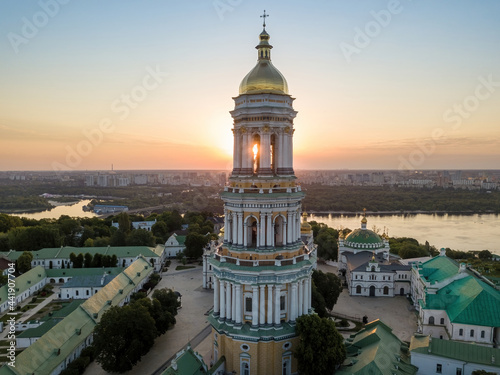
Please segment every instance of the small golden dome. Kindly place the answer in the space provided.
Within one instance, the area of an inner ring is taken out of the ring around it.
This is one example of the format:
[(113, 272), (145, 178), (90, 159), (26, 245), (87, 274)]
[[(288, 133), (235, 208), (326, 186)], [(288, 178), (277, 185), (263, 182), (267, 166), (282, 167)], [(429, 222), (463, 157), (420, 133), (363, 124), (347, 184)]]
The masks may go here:
[(302, 215), (303, 220), (301, 224), (301, 233), (308, 232), (312, 231), (312, 227), (307, 221), (307, 216), (308, 216), (306, 212), (305, 211)]
[(366, 224), (367, 222), (367, 221), (366, 217), (363, 217), (361, 221), (361, 223), (362, 223)]
[(264, 29), (260, 35), (260, 43), (255, 47), (258, 51), (258, 61), (256, 65), (243, 79), (239, 88), (239, 94), (255, 94), (264, 93), (283, 94), (288, 95), (288, 85), (286, 80), (276, 67), (271, 62), (270, 52), (273, 47), (269, 43), (270, 36)]

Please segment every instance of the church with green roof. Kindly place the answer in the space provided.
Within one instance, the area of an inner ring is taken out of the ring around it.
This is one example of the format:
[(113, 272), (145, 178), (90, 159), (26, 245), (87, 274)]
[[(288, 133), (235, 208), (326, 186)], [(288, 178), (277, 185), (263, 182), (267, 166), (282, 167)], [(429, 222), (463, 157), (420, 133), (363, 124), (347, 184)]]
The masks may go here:
[(352, 231), (345, 238), (341, 230), (339, 236), (338, 249), (338, 268), (340, 272), (345, 274), (349, 294), (355, 296), (378, 297), (393, 297), (397, 295), (407, 295), (411, 289), (411, 267), (390, 261), (389, 253), (390, 249), (388, 238), (386, 234), (379, 235), (374, 231), (367, 229), (366, 211), (361, 219), (361, 227)]
[(412, 296), (414, 305), (419, 312), (419, 332), (432, 337), (445, 340), (455, 340), (461, 342), (473, 342), (477, 344), (488, 346), (494, 346), (500, 342), (500, 292), (491, 282), (472, 271), (463, 263), (459, 264), (454, 260), (447, 257), (443, 248), (440, 255), (425, 262), (414, 265), (412, 271)]

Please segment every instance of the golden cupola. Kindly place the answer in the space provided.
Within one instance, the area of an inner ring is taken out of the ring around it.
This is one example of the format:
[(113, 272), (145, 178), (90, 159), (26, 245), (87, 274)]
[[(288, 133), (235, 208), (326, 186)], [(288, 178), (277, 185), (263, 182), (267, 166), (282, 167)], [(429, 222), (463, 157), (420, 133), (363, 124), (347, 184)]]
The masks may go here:
[(302, 216), (303, 220), (301, 224), (301, 233), (309, 233), (311, 230), (312, 232), (312, 226), (307, 222), (307, 218), (308, 216), (306, 212), (303, 212)]
[(243, 79), (239, 88), (239, 94), (256, 94), (267, 93), (288, 95), (288, 85), (286, 80), (276, 67), (275, 68), (271, 61), (271, 50), (273, 47), (269, 43), (270, 35), (266, 32), (264, 24), (264, 28), (259, 37), (261, 42), (255, 47), (258, 51), (258, 60), (256, 65)]

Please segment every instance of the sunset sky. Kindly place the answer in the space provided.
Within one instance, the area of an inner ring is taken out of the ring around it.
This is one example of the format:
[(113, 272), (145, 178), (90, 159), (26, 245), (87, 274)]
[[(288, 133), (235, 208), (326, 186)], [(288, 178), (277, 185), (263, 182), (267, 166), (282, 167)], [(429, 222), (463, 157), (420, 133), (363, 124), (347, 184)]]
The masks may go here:
[(105, 169), (153, 169), (229, 169), (232, 164), (232, 119), (228, 112), (232, 110), (240, 81), (256, 64), (258, 36), (262, 29), (262, 10), (270, 14), (266, 29), (271, 37), (273, 63), (286, 77), (298, 116), (295, 121), (294, 157), (295, 169), (500, 169), (500, 0), (389, 0), (268, 1), (244, 0), (140, 1), (118, 0), (27, 0), (0, 2), (0, 170)]

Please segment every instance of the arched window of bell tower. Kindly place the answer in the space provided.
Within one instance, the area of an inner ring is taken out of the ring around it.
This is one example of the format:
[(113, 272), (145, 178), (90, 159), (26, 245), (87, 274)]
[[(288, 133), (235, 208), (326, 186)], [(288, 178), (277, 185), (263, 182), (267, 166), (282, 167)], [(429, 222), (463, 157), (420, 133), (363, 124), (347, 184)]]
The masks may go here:
[(271, 135), (270, 146), (270, 163), (273, 173), (276, 173), (276, 138), (275, 134), (273, 134)]
[(275, 246), (284, 246), (284, 232), (285, 222), (283, 216), (279, 215), (275, 217), (274, 226), (274, 240)]
[(258, 224), (257, 219), (253, 216), (251, 216), (247, 218), (245, 227), (246, 233), (246, 241), (245, 245), (246, 247), (255, 248), (257, 247), (258, 239)]
[(260, 164), (260, 156), (261, 150), (260, 135), (256, 134), (253, 137), (252, 147), (253, 155), (253, 173), (255, 174), (259, 170)]

